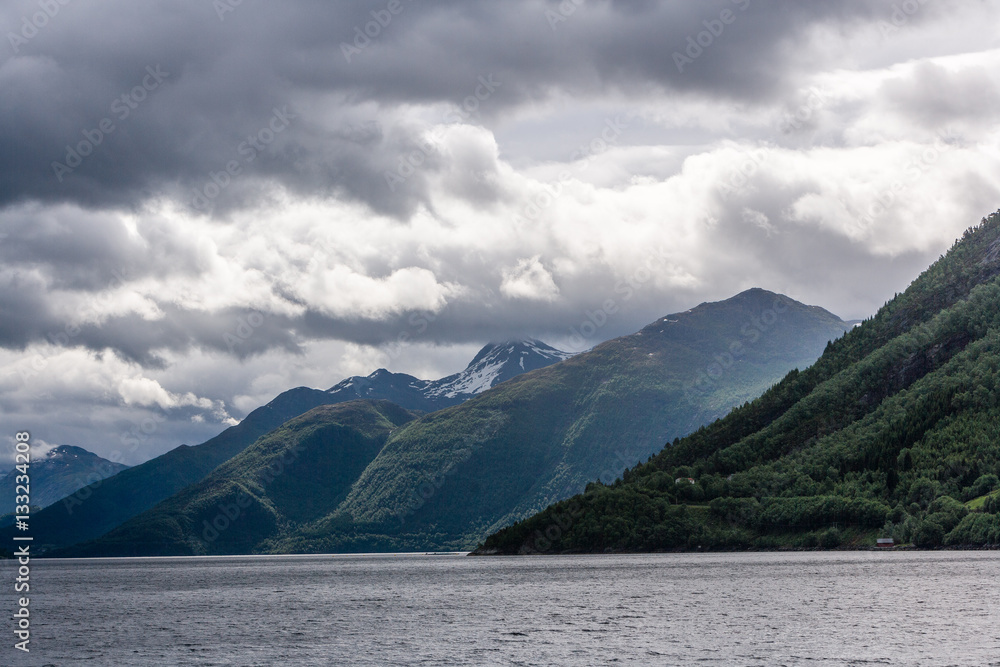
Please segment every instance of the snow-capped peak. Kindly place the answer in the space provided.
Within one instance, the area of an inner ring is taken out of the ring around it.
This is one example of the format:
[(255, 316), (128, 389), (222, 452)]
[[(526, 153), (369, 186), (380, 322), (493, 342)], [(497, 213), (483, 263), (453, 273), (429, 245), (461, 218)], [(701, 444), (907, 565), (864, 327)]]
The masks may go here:
[(429, 389), (429, 394), (448, 397), (455, 397), (461, 395), (475, 395), (521, 373), (544, 367), (573, 355), (563, 352), (534, 339), (526, 339), (488, 344), (482, 348), (466, 369), (461, 372), (434, 382)]
[(327, 393), (343, 395), (345, 400), (360, 398), (386, 398), (411, 409), (437, 409), (461, 402), (504, 381), (526, 372), (547, 366), (573, 356), (535, 339), (526, 339), (490, 343), (483, 347), (463, 371), (435, 381), (421, 380), (411, 376), (379, 369), (366, 377), (354, 376), (346, 379), (329, 389)]

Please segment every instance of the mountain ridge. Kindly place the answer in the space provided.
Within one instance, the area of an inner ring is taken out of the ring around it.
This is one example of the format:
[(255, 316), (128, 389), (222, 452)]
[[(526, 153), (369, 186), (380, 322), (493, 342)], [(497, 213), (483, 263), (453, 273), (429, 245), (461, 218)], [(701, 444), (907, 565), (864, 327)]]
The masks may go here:
[(791, 373), (761, 397), (708, 426), (673, 442), (645, 463), (632, 467), (611, 485), (591, 483), (584, 492), (488, 536), (476, 553), (597, 552), (701, 549), (874, 547), (876, 536), (925, 547), (1000, 544), (1000, 503), (996, 499), (1000, 462), (1000, 210), (966, 231), (950, 250), (872, 317), (829, 345), (813, 367)]
[[(103, 458), (83, 448), (71, 445), (60, 445), (49, 450), (43, 457), (32, 460), (30, 465), (31, 497), (33, 505), (44, 508), (76, 492), (90, 484), (106, 479), (129, 467)], [(0, 503), (0, 514), (12, 513), (15, 509), (15, 495), (16, 479), (21, 473), (16, 470), (12, 470), (0, 477), (0, 490), (3, 499)]]
[(423, 380), (407, 374), (396, 373), (380, 368), (367, 376), (352, 376), (329, 388), (326, 392), (343, 400), (385, 398), (407, 409), (429, 412), (456, 405), (497, 384), (521, 374), (573, 356), (535, 339), (528, 338), (487, 343), (463, 370), (436, 380)]
[(121, 524), (98, 541), (51, 553), (55, 558), (68, 553), (77, 556), (112, 554), (123, 556), (182, 555), (212, 553), (242, 553), (282, 525), (314, 519), (318, 507), (337, 502), (356, 473), (376, 455), (391, 431), (417, 416), (386, 400), (358, 400), (318, 406), (286, 422), (225, 462), (200, 481), (191, 484), (147, 512)]
[[(39, 549), (65, 546), (94, 539), (205, 477), (217, 467), (249, 446), (262, 436), (293, 418), (321, 405), (335, 404), (357, 399), (348, 394), (332, 392), (342, 382), (326, 391), (305, 387), (297, 387), (283, 392), (264, 405), (253, 410), (242, 421), (203, 443), (193, 446), (181, 445), (155, 458), (67, 494), (33, 516), (33, 526), (41, 537), (36, 543)], [(408, 409), (427, 412), (437, 409), (435, 399), (422, 399), (411, 391)], [(442, 382), (475, 371), (475, 363), (470, 363), (465, 370), (437, 381)], [(468, 398), (470, 393), (444, 398), (450, 404), (457, 404)], [(13, 528), (0, 527), (0, 539), (14, 536)], [(491, 349), (488, 343), (476, 356), (488, 357)], [(537, 347), (565, 354), (540, 342)], [(517, 369), (509, 363), (503, 369), (513, 372)], [(374, 393), (366, 398), (391, 398)], [(544, 363), (540, 355), (533, 363)], [(437, 387), (432, 381), (421, 381)], [(402, 374), (388, 374), (397, 377)]]
[[(496, 385), (461, 404), (421, 416), (392, 430), (383, 446), (346, 489), (344, 499), (327, 506), (324, 514), (295, 525), (270, 522), (249, 551), (259, 553), (458, 549), (473, 546), (493, 528), (537, 510), (580, 489), (596, 473), (609, 480), (652, 453), (666, 435), (683, 434), (759, 393), (791, 368), (812, 362), (830, 340), (843, 334), (849, 325), (825, 310), (808, 307), (782, 295), (760, 291), (662, 318), (639, 332), (597, 345), (591, 350)], [(175, 527), (197, 525), (188, 507), (210, 505), (211, 491), (192, 498), (175, 496), (96, 541), (60, 552), (65, 555), (126, 555), (130, 541), (146, 541), (170, 527), (169, 535), (159, 535), (166, 553), (183, 553), (192, 535)], [(691, 391), (699, 372), (716, 375), (711, 384)], [(734, 355), (717, 374), (712, 364), (721, 353)]]
[[(611, 480), (633, 461), (639, 461), (660, 448), (655, 435), (684, 434), (751, 398), (781, 376), (765, 373), (759, 358), (776, 359), (790, 369), (816, 357), (794, 346), (810, 336), (819, 351), (831, 339), (847, 330), (844, 322), (824, 309), (805, 306), (783, 295), (758, 289), (666, 316), (632, 334), (604, 342), (564, 362), (512, 380), (501, 394), (487, 392), (457, 408), (460, 414), (480, 410), (483, 418), (472, 423), (493, 423), (502, 418), (503, 459), (488, 450), (498, 437), (492, 434), (482, 439), (473, 453), (501, 469), (529, 469), (549, 465), (554, 472), (547, 480), (531, 478), (527, 487), (519, 487), (514, 474), (505, 485), (509, 492), (497, 494), (494, 502), (479, 501), (470, 507), (464, 501), (452, 500), (451, 511), (437, 514), (433, 529), (442, 530), (442, 515), (467, 514), (465, 525), (475, 525), (481, 516), (491, 517), (482, 529), (498, 526), (528, 512), (547, 498), (563, 497), (584, 486), (586, 471), (597, 472)], [(340, 509), (357, 520), (377, 523), (404, 513), (410, 523), (420, 523), (420, 513), (445, 502), (441, 491), (410, 512), (398, 500), (407, 496), (413, 481), (388, 485), (367, 483), (363, 477)], [(432, 440), (446, 441), (448, 425), (417, 434), (426, 423), (445, 423), (454, 412), (446, 411), (433, 418), (418, 419), (396, 434), (365, 474), (377, 480), (376, 465), (392, 449), (410, 450)], [(446, 452), (434, 450), (428, 455), (440, 458), (439, 469), (457, 464), (448, 489), (464, 484), (471, 490), (479, 488), (479, 472), (462, 473), (471, 464), (464, 454), (450, 460)], [(763, 313), (778, 305), (774, 317), (796, 326), (794, 340), (774, 339), (776, 322)], [(735, 341), (744, 345), (732, 360), (716, 369), (716, 356), (731, 353)], [(533, 401), (549, 405), (545, 420), (525, 407)], [(695, 410), (680, 410), (665, 417), (665, 406), (684, 403), (696, 403)], [(519, 442), (552, 443), (544, 456)], [(697, 384), (698, 374), (719, 376), (701, 389)], [(457, 433), (468, 433), (469, 425), (451, 425)], [(619, 439), (612, 447), (604, 442), (612, 432)], [(371, 511), (384, 502), (393, 510)], [(526, 496), (513, 502), (518, 487)], [(770, 323), (754, 324), (758, 314)], [(666, 320), (677, 320), (672, 329), (665, 327)], [(515, 463), (522, 456), (534, 464)], [(716, 318), (721, 316), (726, 320), (724, 328)], [(456, 445), (463, 452), (468, 445)]]

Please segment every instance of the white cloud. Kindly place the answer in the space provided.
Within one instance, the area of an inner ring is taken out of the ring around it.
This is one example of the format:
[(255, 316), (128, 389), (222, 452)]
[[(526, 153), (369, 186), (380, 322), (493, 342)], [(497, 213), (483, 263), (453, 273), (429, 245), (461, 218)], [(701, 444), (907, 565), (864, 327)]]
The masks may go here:
[(542, 265), (539, 254), (532, 257), (520, 259), (514, 266), (505, 268), (501, 271), (503, 278), (499, 288), (501, 293), (508, 298), (544, 301), (553, 301), (559, 297), (559, 288), (555, 283), (551, 273)]
[(304, 296), (322, 312), (339, 317), (360, 317), (377, 319), (411, 310), (423, 310), (436, 311), (443, 307), (448, 297), (460, 292), (459, 287), (452, 283), (441, 284), (430, 270), (414, 266), (397, 269), (384, 277), (373, 277), (355, 272), (345, 266), (336, 266), (319, 272), (312, 284), (300, 293)]
[[(788, 5), (796, 33), (756, 38), (783, 20), (744, 22), (677, 80), (663, 76), (671, 36), (678, 42), (703, 19), (694, 5), (680, 3), (665, 35), (641, 13), (662, 21), (670, 2), (626, 12), (601, 3), (574, 16), (563, 50), (554, 49), (543, 20), (544, 50), (555, 60), (512, 62), (480, 44), (442, 62), (439, 50), (402, 62), (398, 51), (445, 38), (452, 49), (475, 33), (452, 33), (446, 12), (415, 13), (397, 33), (367, 52), (346, 75), (327, 61), (318, 80), (278, 53), (279, 33), (268, 57), (285, 70), (255, 74), (252, 91), (296, 104), (296, 124), (224, 191), (211, 215), (189, 210), (191, 186), (175, 174), (134, 181), (151, 164), (181, 172), (192, 155), (199, 180), (223, 166), (243, 137), (243, 120), (227, 112), (214, 126), (208, 112), (176, 116), (151, 102), (130, 121), (130, 136), (169, 141), (166, 149), (117, 134), (66, 184), (65, 199), (44, 203), (37, 190), (18, 191), (23, 164), (8, 172), (14, 197), (0, 212), (1, 305), (0, 401), (13, 417), (52, 425), (50, 441), (115, 448), (122, 435), (146, 423), (141, 455), (206, 437), (291, 386), (329, 387), (348, 374), (365, 375), (380, 366), (432, 379), (460, 369), (485, 340), (502, 335), (537, 335), (555, 341), (645, 266), (647, 276), (601, 335), (619, 335), (669, 312), (759, 285), (853, 318), (869, 315), (1000, 201), (1000, 46), (996, 42), (997, 3), (926, 3), (908, 25), (883, 38), (878, 22), (892, 15), (892, 2), (851, 4), (858, 13), (846, 23), (830, 20), (826, 3)], [(11, 116), (11, 128), (51, 125), (56, 158), (83, 118), (106, 109), (103, 94), (91, 110), (70, 99), (77, 92), (54, 57), (7, 57), (0, 69), (17, 100), (51, 95), (44, 109), (70, 109), (71, 117)], [(494, 64), (485, 53), (499, 57), (499, 87), (470, 114), (455, 114)], [(221, 105), (213, 77), (239, 74), (216, 61), (188, 71), (183, 85), (202, 84)], [(257, 311), (271, 316), (264, 325), (249, 327), (235, 359), (222, 340)], [(184, 97), (184, 109), (205, 110), (194, 91), (179, 85), (156, 93)], [(384, 177), (415, 154), (405, 179), (391, 190)], [(485, 13), (516, 29), (521, 19), (494, 6)], [(613, 52), (596, 35), (632, 38)], [(766, 63), (746, 53), (778, 43)], [(646, 63), (641, 44), (667, 53)], [(165, 135), (177, 123), (188, 144)], [(298, 8), (281, 10), (284, 19), (302, 19)], [(67, 409), (50, 421), (48, 409), (59, 404)], [(95, 195), (98, 181), (114, 186)]]
[(777, 232), (777, 228), (772, 224), (764, 213), (748, 208), (744, 208), (741, 213), (743, 221), (753, 225), (764, 231), (768, 237)]
[(222, 416), (221, 421), (226, 422), (228, 417), (223, 409), (210, 399), (196, 396), (193, 392), (173, 393), (166, 390), (155, 380), (139, 375), (119, 379), (117, 387), (117, 391), (126, 405), (136, 405), (146, 407), (156, 406), (163, 410), (188, 406), (210, 411), (216, 411), (217, 416)]

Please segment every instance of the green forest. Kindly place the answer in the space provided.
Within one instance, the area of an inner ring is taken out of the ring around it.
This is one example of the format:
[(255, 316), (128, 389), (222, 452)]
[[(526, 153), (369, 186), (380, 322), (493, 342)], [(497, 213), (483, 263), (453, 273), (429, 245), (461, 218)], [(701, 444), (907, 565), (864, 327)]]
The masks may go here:
[(493, 554), (722, 549), (861, 548), (875, 545), (877, 538), (892, 538), (895, 545), (971, 547), (1000, 544), (1000, 386), (1000, 215), (998, 211), (967, 230), (948, 252), (869, 319), (830, 344), (815, 365), (792, 372), (757, 399), (738, 407), (725, 417), (671, 444), (609, 485), (592, 481), (583, 492), (488, 537), (475, 553)]
[[(302, 397), (283, 401), (286, 413), (301, 405), (302, 413), (262, 435), (172, 493), (96, 537), (67, 544), (48, 542), (51, 555), (96, 556), (468, 550), (499, 528), (534, 514), (553, 503), (583, 491), (590, 480), (614, 481), (626, 468), (661, 450), (663, 439), (690, 433), (764, 391), (790, 369), (814, 363), (827, 343), (852, 326), (827, 311), (760, 289), (751, 289), (721, 302), (707, 303), (657, 320), (634, 334), (610, 340), (565, 361), (521, 374), (455, 406), (420, 416), (386, 401), (358, 401), (315, 408), (318, 392), (302, 389)], [(270, 466), (276, 451), (298, 446), (301, 451), (273, 483), (259, 484), (256, 474)], [(165, 486), (167, 466), (146, 465), (129, 472), (146, 489)], [(185, 461), (204, 448), (220, 449), (212, 442), (186, 450)]]

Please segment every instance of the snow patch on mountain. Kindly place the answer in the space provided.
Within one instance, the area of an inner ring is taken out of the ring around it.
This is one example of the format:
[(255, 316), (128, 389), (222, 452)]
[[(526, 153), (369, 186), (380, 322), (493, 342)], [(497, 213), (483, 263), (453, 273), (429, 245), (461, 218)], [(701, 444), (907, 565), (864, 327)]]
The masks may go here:
[(535, 339), (526, 339), (489, 344), (483, 347), (463, 371), (434, 381), (422, 380), (409, 375), (392, 373), (385, 369), (378, 369), (367, 377), (353, 376), (330, 388), (327, 393), (343, 396), (346, 401), (356, 398), (386, 398), (411, 409), (437, 409), (459, 403), (500, 383), (528, 371), (535, 370), (569, 358), (572, 354), (557, 349)]
[(489, 344), (480, 351), (466, 369), (459, 373), (439, 380), (428, 391), (429, 395), (452, 398), (462, 395), (476, 395), (504, 381), (529, 370), (534, 370), (568, 358), (571, 354), (551, 347), (541, 341), (528, 339), (524, 340)]
[(443, 395), (449, 397), (454, 397), (460, 394), (467, 394), (474, 395), (482, 392), (496, 384), (506, 362), (502, 361), (496, 361), (492, 363), (479, 364), (475, 369), (464, 371), (454, 376), (452, 380), (446, 382), (442, 380), (438, 385), (429, 391), (429, 395)]

